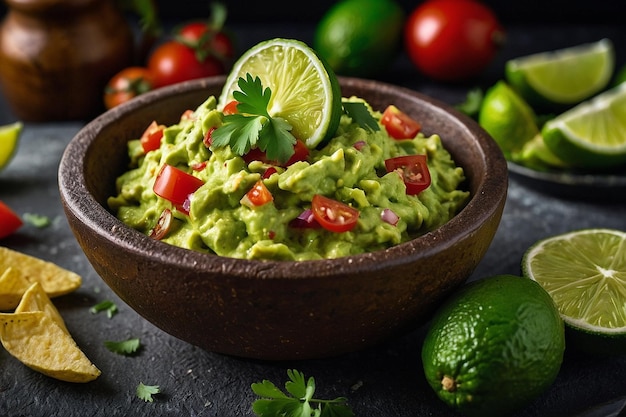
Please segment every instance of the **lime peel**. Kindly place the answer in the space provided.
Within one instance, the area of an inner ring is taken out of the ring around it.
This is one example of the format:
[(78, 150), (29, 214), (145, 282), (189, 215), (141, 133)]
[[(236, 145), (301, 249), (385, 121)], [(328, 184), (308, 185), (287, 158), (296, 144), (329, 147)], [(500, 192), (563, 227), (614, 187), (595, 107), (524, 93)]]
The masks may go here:
[(7, 166), (15, 154), (19, 143), (19, 139), (24, 125), (19, 121), (11, 124), (0, 126), (0, 170)]

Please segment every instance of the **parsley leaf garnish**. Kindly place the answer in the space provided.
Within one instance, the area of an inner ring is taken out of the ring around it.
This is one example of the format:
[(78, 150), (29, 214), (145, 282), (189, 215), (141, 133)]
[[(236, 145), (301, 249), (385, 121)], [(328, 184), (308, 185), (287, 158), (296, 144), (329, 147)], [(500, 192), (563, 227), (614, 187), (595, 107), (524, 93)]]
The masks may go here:
[(107, 349), (112, 352), (122, 355), (130, 355), (134, 353), (139, 349), (140, 345), (140, 340), (137, 338), (131, 338), (124, 341), (105, 341), (104, 344)]
[(238, 81), (238, 85), (241, 91), (233, 91), (233, 97), (238, 103), (237, 107), (238, 113), (224, 116), (223, 125), (214, 130), (211, 136), (213, 146), (220, 147), (229, 145), (236, 154), (243, 156), (253, 148), (257, 147), (267, 155), (268, 159), (285, 163), (294, 153), (294, 146), (297, 140), (291, 133), (292, 126), (285, 120), (279, 117), (269, 116), (268, 109), (272, 89), (263, 87), (259, 76), (253, 78), (248, 72), (246, 78), (240, 77)]
[(160, 387), (157, 385), (144, 385), (141, 381), (136, 389), (136, 393), (137, 397), (147, 402), (153, 402), (153, 395), (160, 393)]
[(296, 370), (289, 369), (287, 373), (290, 380), (285, 383), (286, 394), (277, 387), (271, 381), (265, 380), (251, 385), (253, 392), (263, 398), (253, 401), (252, 408), (256, 415), (262, 417), (273, 417), (277, 416), (296, 417), (304, 416), (309, 417), (353, 417), (354, 413), (347, 404), (347, 398), (339, 397), (332, 400), (325, 400), (313, 398), (315, 390), (315, 383), (314, 378), (310, 377), (306, 381), (304, 374)]
[(96, 314), (102, 311), (106, 311), (109, 319), (113, 317), (116, 313), (117, 315), (118, 310), (117, 306), (112, 301), (106, 300), (97, 304), (90, 308), (90, 312), (93, 314)]
[(381, 129), (378, 123), (371, 114), (363, 102), (355, 102), (343, 101), (342, 103), (344, 112), (355, 122), (364, 129), (371, 131), (377, 131)]

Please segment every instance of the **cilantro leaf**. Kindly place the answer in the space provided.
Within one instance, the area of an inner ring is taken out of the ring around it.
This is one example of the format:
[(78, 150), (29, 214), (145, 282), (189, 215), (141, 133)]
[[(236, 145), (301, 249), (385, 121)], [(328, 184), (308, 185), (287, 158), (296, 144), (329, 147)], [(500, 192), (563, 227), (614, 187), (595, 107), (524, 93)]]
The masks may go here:
[(96, 314), (102, 311), (106, 311), (109, 319), (113, 317), (118, 311), (117, 306), (113, 302), (109, 300), (105, 300), (97, 304), (90, 308), (90, 312), (93, 314)]
[(364, 129), (371, 131), (377, 131), (381, 129), (378, 123), (371, 114), (363, 102), (355, 102), (343, 101), (343, 108), (345, 113), (355, 122)]
[(260, 383), (253, 383), (251, 387), (254, 393), (261, 397), (253, 402), (252, 407), (255, 414), (261, 417), (285, 416), (290, 417), (310, 416), (319, 417), (353, 417), (354, 413), (347, 404), (347, 398), (340, 397), (330, 400), (314, 399), (315, 387), (315, 381), (313, 377), (306, 379), (302, 372), (289, 369), (287, 373), (290, 380), (285, 383), (285, 388), (289, 395), (286, 394), (268, 380), (264, 380)]
[(259, 77), (253, 77), (248, 73), (245, 78), (240, 77), (238, 81), (239, 90), (233, 92), (234, 99), (238, 102), (237, 107), (238, 113), (224, 116), (222, 125), (213, 131), (211, 137), (212, 145), (218, 147), (230, 145), (233, 151), (242, 157), (253, 148), (257, 147), (262, 151), (266, 152), (268, 159), (285, 163), (294, 153), (295, 138), (291, 133), (292, 126), (285, 120), (279, 117), (273, 117), (269, 115), (268, 108), (271, 97), (271, 88), (264, 88)]
[(456, 105), (456, 109), (469, 116), (473, 118), (477, 118), (479, 112), (483, 101), (484, 95), (483, 91), (478, 87), (472, 89), (468, 91), (465, 99), (463, 102)]
[(160, 393), (160, 387), (157, 385), (144, 385), (141, 381), (136, 389), (136, 393), (137, 397), (147, 402), (153, 402), (153, 395)]
[(46, 216), (32, 213), (24, 213), (23, 216), (24, 221), (38, 228), (43, 228), (48, 227), (52, 223), (50, 218)]
[(124, 341), (117, 341), (119, 342), (111, 341), (105, 341), (104, 344), (107, 349), (112, 352), (122, 355), (129, 355), (135, 353), (139, 349), (140, 345), (140, 340), (137, 338), (132, 338)]

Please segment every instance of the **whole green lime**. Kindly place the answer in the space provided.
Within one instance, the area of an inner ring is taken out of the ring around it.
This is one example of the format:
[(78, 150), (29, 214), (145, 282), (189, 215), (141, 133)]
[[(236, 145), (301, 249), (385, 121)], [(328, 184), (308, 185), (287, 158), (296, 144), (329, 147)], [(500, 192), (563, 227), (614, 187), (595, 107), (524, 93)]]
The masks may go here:
[(541, 286), (529, 279), (511, 275), (497, 275), (468, 283), (458, 291), (436, 312), (423, 344), (422, 353), (423, 368), (428, 382), (442, 401), (466, 415), (485, 417), (505, 416), (524, 407), (550, 386), (560, 370), (565, 346), (564, 326), (554, 302), (550, 296)]
[(405, 16), (403, 9), (393, 0), (341, 0), (330, 8), (319, 22), (314, 37), (314, 48), (329, 64), (336, 74), (350, 76), (373, 77), (379, 74), (391, 65), (398, 53), (401, 45), (402, 30)]

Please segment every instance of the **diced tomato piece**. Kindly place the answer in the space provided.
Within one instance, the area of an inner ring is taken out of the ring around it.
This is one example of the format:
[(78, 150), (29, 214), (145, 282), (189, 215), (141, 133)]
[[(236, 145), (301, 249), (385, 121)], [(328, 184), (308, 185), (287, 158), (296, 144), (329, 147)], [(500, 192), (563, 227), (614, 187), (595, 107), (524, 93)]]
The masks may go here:
[(431, 178), (427, 163), (427, 159), (426, 155), (406, 155), (385, 160), (385, 165), (388, 172), (397, 172), (405, 183), (406, 187), (406, 193), (410, 195), (416, 195), (431, 185)]
[(202, 180), (175, 167), (167, 164), (164, 164), (158, 174), (153, 187), (153, 191), (159, 196), (169, 201), (178, 206), (182, 206), (189, 195), (193, 193), (205, 183)]
[(0, 202), (0, 239), (5, 238), (12, 234), (21, 227), (23, 223), (21, 219), (11, 208), (1, 201)]
[(273, 197), (271, 193), (267, 188), (262, 180), (258, 180), (242, 199), (241, 203), (251, 208), (258, 207), (273, 201)]
[(381, 122), (385, 127), (390, 136), (396, 139), (405, 139), (414, 138), (421, 129), (421, 124), (393, 105), (389, 105), (382, 114)]
[(144, 132), (140, 138), (140, 142), (145, 153), (159, 148), (165, 127), (164, 125), (160, 125), (155, 121), (153, 121)]
[(239, 103), (235, 100), (233, 100), (226, 104), (223, 110), (223, 114), (226, 115), (230, 115), (235, 114), (239, 111), (237, 111), (237, 106)]
[(316, 221), (324, 228), (333, 232), (344, 232), (352, 230), (356, 225), (360, 214), (358, 210), (343, 203), (333, 199), (317, 194), (312, 198), (312, 211)]
[(257, 148), (254, 148), (244, 155), (243, 154), (243, 159), (248, 163), (255, 161), (261, 161), (261, 162), (273, 165), (287, 167), (299, 161), (305, 161), (308, 157), (310, 152), (308, 148), (304, 142), (300, 140), (296, 140), (296, 144), (294, 146), (294, 153), (286, 163), (281, 164), (277, 161), (269, 160), (264, 152)]

